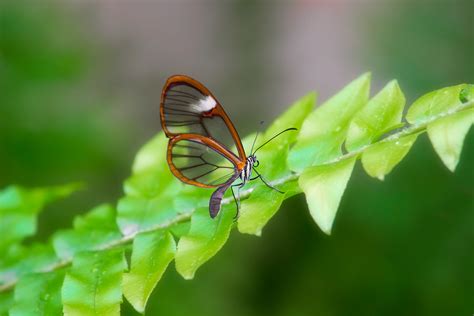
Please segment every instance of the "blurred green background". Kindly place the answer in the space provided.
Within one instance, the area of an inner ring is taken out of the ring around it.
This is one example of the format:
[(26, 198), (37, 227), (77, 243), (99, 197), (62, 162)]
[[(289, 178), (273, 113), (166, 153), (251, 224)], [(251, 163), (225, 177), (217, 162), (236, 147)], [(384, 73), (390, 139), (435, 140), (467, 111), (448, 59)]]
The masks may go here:
[[(87, 189), (62, 202), (55, 203), (40, 216), (38, 239), (45, 240), (58, 228), (69, 227), (73, 217), (104, 201), (115, 201), (121, 194), (121, 182), (127, 177), (135, 153), (140, 146), (159, 130), (158, 106), (161, 87), (168, 76), (175, 73), (189, 74), (204, 82), (222, 102), (243, 135), (257, 129), (259, 120), (270, 122), (293, 101), (309, 91), (317, 89), (321, 102), (361, 73), (369, 70), (373, 72), (373, 93), (392, 77), (398, 79), (409, 103), (425, 92), (457, 83), (474, 81), (474, 2), (468, 0), (380, 1), (251, 1), (112, 1), (26, 1), (4, 0), (0, 2), (0, 187), (13, 183), (29, 186), (52, 185), (75, 181), (85, 181)], [(382, 182), (369, 178), (358, 166), (348, 186), (331, 237), (323, 235), (310, 218), (302, 195), (287, 200), (259, 238), (234, 233), (222, 251), (199, 271), (194, 281), (184, 281), (171, 266), (151, 298), (147, 310), (148, 315), (469, 315), (474, 312), (474, 164), (474, 132), (470, 130), (458, 168), (453, 175), (440, 162), (425, 135), (420, 138), (405, 160)], [(123, 303), (123, 315), (137, 315), (128, 303)]]

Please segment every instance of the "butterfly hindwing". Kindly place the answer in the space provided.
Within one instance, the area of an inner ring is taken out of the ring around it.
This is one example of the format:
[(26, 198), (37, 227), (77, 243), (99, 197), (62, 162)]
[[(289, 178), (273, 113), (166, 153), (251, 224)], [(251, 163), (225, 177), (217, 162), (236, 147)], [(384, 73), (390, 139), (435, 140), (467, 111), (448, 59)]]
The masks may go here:
[(184, 182), (198, 186), (211, 188), (220, 186), (224, 184), (234, 175), (240, 173), (237, 164), (239, 160), (235, 155), (211, 139), (195, 136), (191, 134), (183, 134), (172, 139), (169, 144), (168, 149), (168, 163), (173, 173)]

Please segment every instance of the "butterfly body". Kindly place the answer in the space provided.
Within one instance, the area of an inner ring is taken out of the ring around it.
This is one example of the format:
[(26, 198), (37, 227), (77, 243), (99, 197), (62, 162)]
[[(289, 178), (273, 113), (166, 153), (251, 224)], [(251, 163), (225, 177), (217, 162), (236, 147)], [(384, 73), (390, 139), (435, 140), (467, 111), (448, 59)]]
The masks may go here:
[(258, 161), (255, 155), (249, 155), (251, 156), (247, 157), (245, 166), (244, 167), (241, 171), (239, 176), (242, 183), (244, 185), (251, 179), (252, 171), (255, 164), (259, 162)]

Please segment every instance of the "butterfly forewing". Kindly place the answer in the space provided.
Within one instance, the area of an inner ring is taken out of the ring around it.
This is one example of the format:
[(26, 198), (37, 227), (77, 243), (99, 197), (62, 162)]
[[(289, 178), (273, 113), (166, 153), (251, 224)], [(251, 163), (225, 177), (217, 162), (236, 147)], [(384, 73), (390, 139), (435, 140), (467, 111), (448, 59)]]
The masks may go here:
[(222, 107), (210, 91), (197, 81), (187, 76), (177, 75), (169, 78), (163, 90), (160, 109), (162, 126), (165, 132), (168, 137), (173, 137), (184, 134), (194, 134), (213, 139), (228, 148), (237, 147), (236, 155), (244, 162), (246, 158), (238, 133)]
[(211, 136), (209, 132), (202, 121), (202, 110), (211, 110), (216, 105), (214, 100), (210, 97), (203, 94), (198, 90), (186, 84), (171, 84), (165, 94), (163, 100), (163, 116), (167, 129), (170, 134), (174, 134), (193, 133), (205, 136)]

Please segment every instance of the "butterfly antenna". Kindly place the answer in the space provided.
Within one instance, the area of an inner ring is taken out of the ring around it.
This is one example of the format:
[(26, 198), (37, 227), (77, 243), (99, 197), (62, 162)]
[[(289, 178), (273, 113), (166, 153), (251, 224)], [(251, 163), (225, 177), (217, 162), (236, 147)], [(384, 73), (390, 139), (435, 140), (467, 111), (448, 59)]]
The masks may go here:
[(257, 148), (253, 153), (257, 152), (258, 150), (264, 146), (277, 137), (286, 132), (294, 130), (297, 130), (297, 128), (288, 128), (284, 130), (275, 135), (268, 140)]
[(258, 130), (254, 139), (252, 145), (250, 152), (252, 155), (253, 153), (253, 149), (256, 142), (258, 136), (262, 128), (264, 121), (260, 121), (260, 129)]

